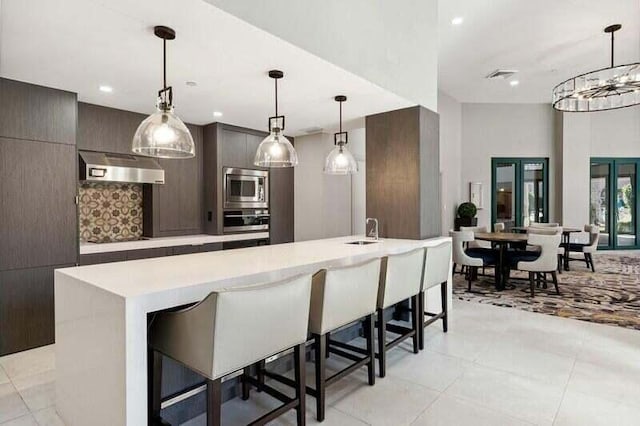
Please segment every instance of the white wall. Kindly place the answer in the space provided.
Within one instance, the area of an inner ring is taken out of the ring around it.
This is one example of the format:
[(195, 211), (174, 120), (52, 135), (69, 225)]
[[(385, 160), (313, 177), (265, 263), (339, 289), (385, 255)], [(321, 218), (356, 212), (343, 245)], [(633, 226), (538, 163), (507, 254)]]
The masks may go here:
[(574, 226), (580, 227), (584, 224), (589, 223), (590, 181), (590, 158), (595, 157), (640, 157), (640, 107), (633, 107), (623, 109), (593, 113), (564, 113), (562, 130), (564, 166), (562, 174), (563, 186), (563, 213), (562, 222)]
[(468, 198), (468, 192), (463, 192), (461, 179), (462, 143), (462, 104), (440, 90), (438, 96), (438, 103), (440, 118), (440, 159), (442, 214), (442, 234), (447, 236), (449, 230), (454, 228), (454, 222), (457, 206)]
[(323, 133), (295, 138), (295, 147), (298, 154), (299, 164), (294, 171), (294, 235), (295, 241), (300, 241), (341, 236), (352, 234), (351, 227), (352, 218), (351, 207), (351, 177), (327, 175), (323, 173), (324, 162), (327, 154), (334, 147), (332, 134)]
[[(438, 31), (437, 0), (404, 0), (400, 2), (385, 0), (333, 0), (311, 1), (289, 0), (206, 0), (211, 4), (320, 57), (375, 84), (411, 101), (437, 112), (437, 61)], [(275, 60), (279, 52), (273, 52)]]
[[(555, 192), (555, 181), (553, 117), (553, 110), (549, 104), (462, 104), (462, 156), (461, 187), (462, 197), (468, 198), (468, 182), (479, 182), (483, 183), (484, 209), (478, 211), (478, 225), (490, 227), (492, 198), (491, 189), (491, 157), (549, 157), (550, 173), (550, 194)], [(555, 199), (550, 196), (550, 221), (555, 221)]]

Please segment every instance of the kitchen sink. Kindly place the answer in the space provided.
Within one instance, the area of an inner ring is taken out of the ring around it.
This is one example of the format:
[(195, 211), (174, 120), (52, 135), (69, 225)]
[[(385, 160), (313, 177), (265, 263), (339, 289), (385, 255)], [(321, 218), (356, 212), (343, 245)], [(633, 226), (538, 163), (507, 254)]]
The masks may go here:
[(348, 242), (345, 244), (356, 245), (366, 245), (378, 243), (378, 241), (370, 241), (361, 240), (357, 241)]

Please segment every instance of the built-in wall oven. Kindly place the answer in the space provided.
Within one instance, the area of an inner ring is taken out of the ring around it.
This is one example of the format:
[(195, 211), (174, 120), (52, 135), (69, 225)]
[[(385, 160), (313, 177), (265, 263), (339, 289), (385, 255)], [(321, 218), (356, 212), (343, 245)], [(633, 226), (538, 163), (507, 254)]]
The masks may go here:
[(246, 232), (250, 231), (255, 232), (268, 232), (270, 218), (269, 211), (265, 209), (232, 209), (228, 210), (224, 210), (223, 217), (223, 233), (229, 233)]
[(268, 171), (225, 167), (223, 170), (223, 181), (224, 209), (268, 209), (269, 187)]

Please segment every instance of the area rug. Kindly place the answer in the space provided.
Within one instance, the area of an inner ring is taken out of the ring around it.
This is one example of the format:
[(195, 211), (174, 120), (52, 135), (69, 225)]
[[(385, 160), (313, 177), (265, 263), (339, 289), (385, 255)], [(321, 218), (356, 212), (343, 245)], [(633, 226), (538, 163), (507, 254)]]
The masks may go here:
[[(462, 300), (513, 308), (563, 317), (636, 329), (640, 330), (640, 252), (631, 254), (627, 253), (621, 254), (598, 253), (594, 258), (596, 273), (591, 272), (583, 262), (571, 262), (571, 271), (565, 271), (558, 276), (560, 295), (556, 294), (551, 281), (548, 289), (538, 288), (534, 298), (530, 297), (528, 281), (511, 280), (515, 288), (499, 292), (495, 290), (492, 276), (479, 276), (477, 281), (472, 281), (472, 292), (467, 292), (467, 282), (463, 275), (455, 274), (453, 290), (454, 296)], [(529, 276), (522, 273), (513, 273), (514, 277), (525, 278)], [(490, 275), (494, 270), (486, 270)]]

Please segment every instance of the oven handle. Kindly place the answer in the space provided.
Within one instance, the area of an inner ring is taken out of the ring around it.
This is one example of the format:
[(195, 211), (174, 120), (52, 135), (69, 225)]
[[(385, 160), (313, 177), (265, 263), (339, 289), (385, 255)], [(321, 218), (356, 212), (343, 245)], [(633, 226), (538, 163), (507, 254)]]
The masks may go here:
[(224, 217), (233, 218), (252, 217), (270, 217), (270, 214), (248, 214), (246, 215), (224, 215)]

